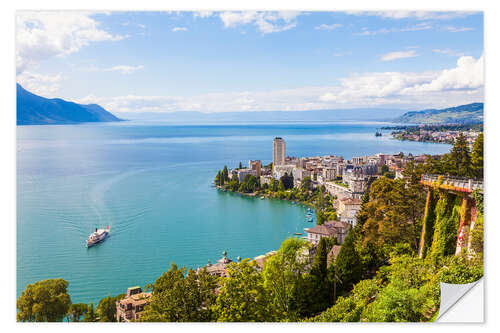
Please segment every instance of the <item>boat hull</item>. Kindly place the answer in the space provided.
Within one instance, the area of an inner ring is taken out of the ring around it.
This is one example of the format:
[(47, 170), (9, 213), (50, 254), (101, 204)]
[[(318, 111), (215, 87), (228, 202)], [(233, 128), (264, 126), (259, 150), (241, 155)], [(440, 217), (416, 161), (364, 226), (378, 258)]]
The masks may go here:
[(98, 244), (102, 242), (109, 237), (109, 232), (105, 231), (104, 233), (100, 235), (97, 239), (91, 240), (87, 240), (86, 245), (87, 248), (89, 248)]

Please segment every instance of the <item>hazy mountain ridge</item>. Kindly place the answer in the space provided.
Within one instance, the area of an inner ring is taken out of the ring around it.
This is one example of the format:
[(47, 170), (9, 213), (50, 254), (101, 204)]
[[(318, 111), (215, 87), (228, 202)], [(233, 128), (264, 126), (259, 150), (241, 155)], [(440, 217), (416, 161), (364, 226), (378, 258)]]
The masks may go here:
[(382, 108), (360, 108), (358, 109), (316, 110), (298, 111), (260, 111), (238, 112), (222, 112), (206, 113), (195, 111), (180, 111), (160, 113), (159, 112), (137, 113), (130, 112), (120, 113), (120, 116), (125, 119), (150, 120), (180, 122), (288, 122), (298, 122), (339, 121), (391, 121), (395, 114), (400, 116), (407, 111), (403, 110)]
[(17, 84), (17, 125), (31, 125), (54, 124), (72, 124), (86, 122), (102, 122), (121, 121), (121, 120), (97, 104), (91, 104), (85, 105), (67, 101), (59, 98), (50, 99), (39, 96), (24, 89), (21, 85)]
[(394, 122), (405, 123), (425, 124), (434, 123), (482, 123), (483, 119), (484, 103), (472, 103), (470, 104), (463, 105), (442, 109), (431, 109), (419, 111), (414, 111), (408, 112), (394, 120)]

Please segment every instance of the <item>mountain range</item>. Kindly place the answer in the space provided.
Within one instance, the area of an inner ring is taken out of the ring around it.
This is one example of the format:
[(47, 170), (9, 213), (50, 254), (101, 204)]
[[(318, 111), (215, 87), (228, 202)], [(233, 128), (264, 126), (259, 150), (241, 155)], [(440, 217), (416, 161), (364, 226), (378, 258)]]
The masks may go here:
[[(300, 122), (309, 121), (313, 122), (324, 121), (384, 121), (400, 123), (422, 124), (465, 123), (483, 123), (483, 103), (473, 103), (442, 109), (432, 109), (407, 112), (399, 109), (375, 108), (293, 111), (264, 111), (242, 112), (224, 112), (206, 113), (194, 111), (183, 111), (156, 113), (120, 113), (121, 117), (133, 120), (166, 121), (176, 123), (181, 122), (280, 122), (285, 121)], [(17, 125), (49, 124), (71, 124), (87, 122), (111, 122), (124, 120), (117, 117), (97, 104), (80, 104), (57, 98), (50, 99), (39, 96), (24, 89), (21, 85), (17, 84)]]
[(85, 105), (67, 101), (58, 98), (50, 99), (39, 96), (24, 89), (21, 85), (17, 84), (17, 125), (30, 125), (53, 124), (71, 124), (87, 122), (101, 122), (122, 121), (120, 119), (96, 104), (91, 104)]
[(470, 103), (472, 104), (463, 105), (441, 109), (431, 109), (420, 111), (416, 111), (408, 112), (395, 119), (394, 122), (402, 123), (425, 124), (464, 123), (482, 123), (483, 119), (484, 103)]

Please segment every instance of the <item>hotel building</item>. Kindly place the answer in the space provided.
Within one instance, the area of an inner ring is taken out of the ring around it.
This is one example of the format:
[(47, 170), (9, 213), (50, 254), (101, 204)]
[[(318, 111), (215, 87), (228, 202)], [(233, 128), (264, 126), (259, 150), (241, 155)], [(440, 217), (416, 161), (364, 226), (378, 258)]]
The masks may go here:
[(285, 159), (286, 145), (284, 140), (280, 137), (276, 137), (273, 141), (273, 168), (276, 166), (285, 164)]

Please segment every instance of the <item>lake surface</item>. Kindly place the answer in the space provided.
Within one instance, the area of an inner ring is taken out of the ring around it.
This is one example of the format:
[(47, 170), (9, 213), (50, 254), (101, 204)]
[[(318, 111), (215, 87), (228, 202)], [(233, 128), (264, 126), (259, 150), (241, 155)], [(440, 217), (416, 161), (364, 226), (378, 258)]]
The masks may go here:
[[(284, 239), (312, 225), (304, 220), (305, 208), (285, 201), (256, 199), (218, 191), (211, 186), (214, 176), (225, 164), (235, 168), (241, 160), (245, 166), (250, 159), (260, 159), (265, 165), (272, 160), (272, 139), (279, 135), (286, 141), (287, 155), (294, 156), (341, 155), (345, 158), (378, 153), (444, 153), (449, 151), (449, 145), (392, 140), (390, 136), (374, 137), (377, 123), (176, 125), (134, 122), (103, 124), (17, 127), (17, 296), (29, 284), (42, 279), (62, 277), (68, 281), (72, 302), (98, 302), (100, 298), (125, 292), (127, 287), (152, 282), (170, 267), (172, 260), (178, 265), (194, 268), (219, 259), (225, 249), (232, 260), (238, 256), (252, 258), (278, 248)], [(111, 227), (111, 237), (102, 244), (88, 249), (83, 244), (95, 227)]]

